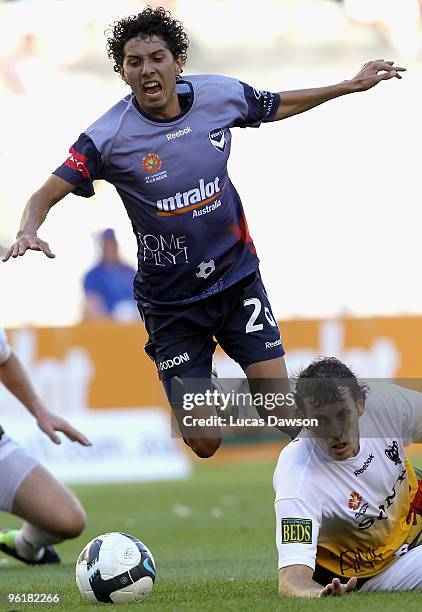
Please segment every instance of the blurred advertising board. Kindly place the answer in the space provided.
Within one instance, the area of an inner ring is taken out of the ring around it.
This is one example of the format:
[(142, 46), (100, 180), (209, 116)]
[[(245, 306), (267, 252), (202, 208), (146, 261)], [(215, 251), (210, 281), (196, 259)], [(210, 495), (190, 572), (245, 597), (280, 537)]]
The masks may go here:
[(148, 409), (93, 411), (72, 418), (72, 424), (86, 435), (92, 443), (92, 447), (84, 447), (62, 436), (62, 443), (58, 445), (52, 443), (35, 425), (31, 418), (17, 419), (10, 416), (1, 414), (2, 425), (9, 436), (18, 442), (35, 458), (52, 472), (60, 480), (72, 483), (99, 483), (138, 482), (185, 478), (192, 469), (187, 455), (182, 451), (179, 441), (171, 437), (169, 420), (166, 412), (162, 408)]
[[(145, 354), (143, 347), (147, 340), (143, 326), (138, 324), (88, 323), (66, 328), (24, 328), (8, 330), (9, 341), (27, 369), (36, 388), (49, 409), (68, 419), (96, 443), (92, 449), (83, 449), (67, 442), (57, 449), (38, 430), (23, 408), (4, 388), (0, 386), (0, 421), (6, 430), (46, 464), (56, 474), (67, 481), (82, 482), (93, 478), (97, 481), (184, 477), (190, 468), (180, 441), (171, 436), (167, 403), (153, 363)], [(422, 389), (418, 382), (422, 380), (422, 317), (403, 317), (343, 318), (335, 320), (312, 320), (298, 319), (280, 322), (280, 326), (290, 375), (294, 375), (318, 356), (335, 356), (347, 363), (359, 377), (393, 379), (402, 385)], [(220, 377), (234, 378), (243, 375), (237, 365), (219, 350), (215, 356)]]
[[(65, 416), (78, 415), (87, 411), (160, 407), (167, 409), (167, 403), (153, 363), (143, 350), (147, 337), (143, 326), (138, 324), (88, 323), (72, 327), (54, 328), (24, 328), (7, 330), (10, 343), (28, 371), (36, 388), (50, 409)], [(345, 318), (334, 320), (312, 320), (298, 319), (279, 322), (290, 375), (294, 375), (318, 356), (335, 356), (347, 363), (359, 377), (395, 379), (422, 377), (422, 317), (404, 317)], [(215, 355), (220, 377), (234, 378), (241, 374), (240, 368), (220, 351)], [(8, 413), (22, 414), (23, 410), (10, 396), (4, 388), (0, 387), (0, 415), (6, 404)]]
[(143, 351), (145, 336), (142, 327), (111, 324), (92, 324), (69, 328), (17, 329), (7, 331), (10, 343), (26, 368), (35, 387), (49, 409), (68, 420), (91, 440), (93, 447), (85, 448), (62, 437), (62, 444), (58, 446), (52, 443), (36, 426), (32, 417), (4, 387), (0, 385), (0, 422), (6, 432), (61, 480), (72, 483), (143, 481), (184, 478), (191, 472), (191, 465), (182, 443), (171, 435), (170, 421), (160, 386), (156, 381), (155, 368)]

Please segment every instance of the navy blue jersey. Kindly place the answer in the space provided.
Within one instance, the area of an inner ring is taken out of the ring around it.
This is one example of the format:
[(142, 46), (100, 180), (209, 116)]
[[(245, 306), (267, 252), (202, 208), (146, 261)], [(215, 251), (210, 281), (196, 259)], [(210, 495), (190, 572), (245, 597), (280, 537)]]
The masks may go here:
[(257, 127), (264, 121), (272, 121), (280, 102), (280, 95), (254, 89), (236, 79), (212, 75), (197, 75), (178, 80), (177, 89), (183, 111), (172, 120), (155, 120), (143, 113), (132, 93), (125, 97), (88, 128), (71, 148), (69, 158), (54, 173), (77, 187), (73, 193), (86, 197), (94, 195), (93, 180), (103, 179), (114, 185), (129, 215), (138, 243), (138, 271), (135, 281), (135, 296), (144, 305), (185, 304), (206, 298), (232, 285), (257, 269), (258, 260), (252, 239), (249, 234), (240, 198), (228, 177), (227, 166), (231, 142), (230, 127)]

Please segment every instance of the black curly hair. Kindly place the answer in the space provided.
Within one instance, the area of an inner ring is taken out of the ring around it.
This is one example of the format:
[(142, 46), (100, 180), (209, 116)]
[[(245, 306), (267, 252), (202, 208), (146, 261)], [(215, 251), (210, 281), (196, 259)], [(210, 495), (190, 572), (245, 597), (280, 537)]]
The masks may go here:
[(304, 412), (304, 402), (305, 398), (310, 398), (314, 406), (318, 408), (322, 406), (344, 400), (342, 389), (348, 388), (355, 402), (366, 397), (369, 387), (365, 384), (360, 384), (354, 373), (348, 367), (335, 357), (324, 357), (315, 360), (296, 377), (296, 386), (294, 394), (297, 408), (300, 412)]
[(189, 40), (181, 22), (171, 18), (171, 14), (162, 7), (154, 8), (147, 6), (140, 14), (133, 15), (113, 23), (111, 29), (106, 30), (107, 38), (106, 48), (109, 59), (114, 62), (114, 71), (121, 74), (121, 70), (124, 58), (124, 47), (127, 41), (138, 36), (145, 40), (153, 36), (159, 37), (163, 39), (175, 59), (181, 56), (184, 64), (186, 62)]

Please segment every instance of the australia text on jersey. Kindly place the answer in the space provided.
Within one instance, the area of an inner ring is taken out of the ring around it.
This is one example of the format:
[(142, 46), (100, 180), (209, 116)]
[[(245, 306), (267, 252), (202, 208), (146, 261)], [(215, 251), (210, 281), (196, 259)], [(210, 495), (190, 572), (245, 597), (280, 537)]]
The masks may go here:
[(183, 214), (199, 207), (214, 203), (221, 194), (223, 190), (224, 186), (220, 188), (220, 179), (217, 175), (214, 179), (207, 183), (201, 178), (197, 187), (184, 192), (178, 192), (171, 196), (157, 200), (158, 216), (169, 216), (177, 214)]

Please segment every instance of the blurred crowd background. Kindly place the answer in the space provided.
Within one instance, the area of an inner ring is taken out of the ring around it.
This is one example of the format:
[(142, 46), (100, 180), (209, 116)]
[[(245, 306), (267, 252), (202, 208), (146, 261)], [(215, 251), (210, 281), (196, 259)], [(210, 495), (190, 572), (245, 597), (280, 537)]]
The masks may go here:
[[(422, 295), (419, 289), (420, 263), (420, 236), (419, 151), (421, 139), (422, 0), (164, 0), (150, 4), (164, 6), (185, 23), (191, 42), (186, 73), (212, 72), (235, 76), (259, 88), (277, 91), (325, 85), (351, 78), (366, 61), (379, 58), (392, 59), (409, 69), (403, 80), (384, 83), (372, 91), (339, 99), (292, 119), (255, 130), (235, 130), (230, 168), (232, 179), (241, 194), (261, 261), (263, 277), (277, 318), (422, 313)], [(85, 128), (129, 90), (114, 72), (105, 52), (105, 29), (116, 19), (141, 11), (145, 4), (136, 0), (0, 0), (0, 170), (0, 245), (7, 246), (13, 241), (26, 200), (67, 156), (68, 148)], [(84, 276), (101, 258), (101, 236), (106, 228), (114, 228), (122, 261), (136, 267), (136, 243), (123, 207), (114, 189), (100, 181), (91, 200), (70, 196), (53, 210), (40, 233), (58, 257), (51, 261), (36, 253), (0, 266), (1, 324), (11, 327), (26, 325), (73, 325), (88, 315), (83, 292)], [(124, 309), (122, 318), (131, 316)]]

